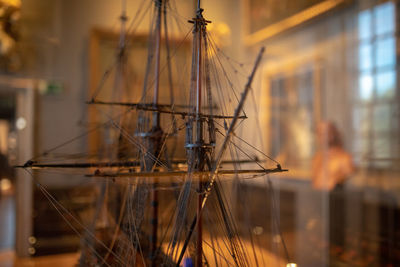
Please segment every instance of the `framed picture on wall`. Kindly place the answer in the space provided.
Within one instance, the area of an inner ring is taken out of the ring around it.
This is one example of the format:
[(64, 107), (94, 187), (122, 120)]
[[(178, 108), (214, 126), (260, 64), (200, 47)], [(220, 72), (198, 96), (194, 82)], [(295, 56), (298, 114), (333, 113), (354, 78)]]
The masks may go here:
[(272, 37), (278, 34), (312, 19), (349, 1), (347, 0), (299, 0), (295, 1), (291, 0), (282, 0), (278, 1), (272, 0), (244, 0), (245, 36), (245, 44), (252, 45)]
[(319, 64), (306, 64), (287, 69), (283, 67), (281, 71), (267, 74), (266, 82), (268, 103), (266, 113), (268, 114), (266, 122), (268, 126), (268, 134), (267, 141), (269, 154), (284, 166), (288, 167), (291, 171), (289, 175), (294, 175), (300, 177), (309, 177), (312, 159), (315, 151), (315, 129), (322, 116), (321, 112), (322, 70)]

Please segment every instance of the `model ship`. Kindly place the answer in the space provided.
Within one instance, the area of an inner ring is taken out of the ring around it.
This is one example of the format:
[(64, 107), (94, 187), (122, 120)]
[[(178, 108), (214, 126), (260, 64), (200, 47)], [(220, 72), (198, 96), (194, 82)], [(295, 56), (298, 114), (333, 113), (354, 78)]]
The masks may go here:
[[(62, 216), (71, 216), (73, 221), (69, 225), (79, 224), (83, 230), (77, 232), (82, 238), (81, 266), (180, 266), (194, 261), (196, 266), (254, 266), (260, 264), (255, 254), (243, 242), (243, 237), (227, 196), (231, 182), (246, 178), (264, 177), (269, 174), (286, 171), (278, 164), (273, 168), (265, 168), (264, 160), (258, 160), (245, 151), (257, 149), (235, 135), (238, 125), (247, 118), (242, 109), (251, 89), (252, 82), (263, 55), (264, 49), (260, 51), (240, 97), (236, 99), (234, 111), (229, 114), (225, 97), (231, 98), (229, 93), (221, 93), (217, 91), (232, 89), (231, 95), (235, 93), (232, 88), (222, 88), (213, 54), (216, 50), (215, 44), (207, 31), (207, 25), (212, 22), (204, 18), (200, 0), (198, 0), (195, 17), (188, 21), (192, 26), (192, 55), (190, 73), (190, 83), (183, 89), (188, 91), (187, 103), (175, 103), (173, 93), (179, 90), (172, 84), (172, 71), (173, 55), (169, 41), (167, 15), (171, 7), (168, 0), (155, 0), (154, 5), (154, 18), (149, 38), (148, 57), (141, 99), (136, 103), (122, 98), (99, 99), (96, 93), (88, 103), (96, 108), (107, 107), (106, 115), (108, 119), (102, 126), (110, 127), (115, 140), (106, 151), (106, 155), (99, 155), (93, 159), (56, 163), (46, 160), (47, 155), (27, 162), (23, 167), (31, 169), (56, 169), (80, 171), (87, 177), (102, 181), (98, 188), (97, 201), (92, 223), (85, 225), (50, 195), (46, 195)], [(121, 30), (115, 78), (119, 87), (125, 87), (127, 54), (126, 15), (124, 10), (121, 17)], [(170, 103), (160, 103), (162, 71), (166, 75), (170, 89)], [(184, 138), (184, 146), (179, 148), (170, 139)], [(243, 149), (235, 144), (236, 139), (249, 146)], [(162, 45), (166, 54), (166, 64), (162, 65)], [(178, 158), (174, 152), (178, 150), (185, 156)]]

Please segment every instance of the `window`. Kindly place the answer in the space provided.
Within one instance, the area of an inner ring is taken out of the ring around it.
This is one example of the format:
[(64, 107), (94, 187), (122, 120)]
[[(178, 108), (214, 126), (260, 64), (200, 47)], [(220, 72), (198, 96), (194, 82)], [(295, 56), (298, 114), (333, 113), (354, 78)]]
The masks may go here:
[(365, 166), (381, 168), (393, 166), (395, 164), (393, 160), (398, 157), (397, 137), (398, 133), (398, 117), (395, 116), (398, 106), (396, 99), (396, 86), (397, 82), (396, 67), (395, 10), (395, 5), (391, 2), (387, 2), (373, 8), (360, 12), (358, 16), (358, 86), (354, 96), (353, 123), (353, 152), (357, 163)]

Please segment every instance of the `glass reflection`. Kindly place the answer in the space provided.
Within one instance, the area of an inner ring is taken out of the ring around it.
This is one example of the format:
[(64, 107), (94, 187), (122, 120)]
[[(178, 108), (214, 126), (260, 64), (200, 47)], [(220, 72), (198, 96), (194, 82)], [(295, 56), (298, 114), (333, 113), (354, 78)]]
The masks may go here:
[(372, 22), (372, 15), (370, 11), (368, 10), (367, 10), (360, 13), (358, 21), (359, 31), (359, 38), (362, 39), (367, 39), (371, 37), (372, 33), (371, 34)]
[(361, 46), (359, 50), (359, 66), (360, 70), (368, 70), (372, 68), (372, 45), (370, 44), (361, 45)]
[(393, 3), (389, 2), (378, 6), (374, 9), (375, 23), (375, 34), (377, 35), (381, 35), (393, 32), (394, 30), (394, 7)]
[(391, 153), (390, 152), (391, 150), (390, 139), (386, 138), (376, 138), (374, 141), (374, 148), (373, 146), (374, 152), (374, 158), (378, 160), (376, 163), (377, 164), (382, 167), (383, 167), (382, 164), (385, 164), (385, 161), (379, 161), (379, 159), (386, 159), (391, 157)]
[(381, 98), (389, 98), (394, 96), (395, 87), (396, 81), (396, 74), (394, 70), (390, 71), (381, 73), (378, 73), (376, 79), (376, 92), (378, 97)]
[(362, 164), (363, 159), (366, 157), (367, 157), (369, 150), (369, 144), (368, 140), (370, 140), (365, 136), (360, 135), (362, 136), (357, 136), (352, 145), (353, 146), (354, 158), (354, 162), (359, 165)]
[(364, 107), (360, 107), (360, 108), (355, 109), (353, 113), (353, 121), (354, 129), (357, 133), (358, 134), (363, 133), (367, 133), (370, 129), (370, 120), (368, 114), (368, 109)]
[(371, 74), (369, 72), (368, 74), (364, 74), (360, 77), (359, 82), (359, 97), (361, 100), (368, 101), (371, 99), (373, 91), (373, 79)]
[(373, 117), (374, 133), (378, 134), (382, 132), (388, 132), (390, 128), (391, 116), (391, 109), (389, 104), (382, 104), (374, 107), (373, 113)]
[(395, 41), (393, 37), (385, 39), (376, 41), (376, 55), (375, 53), (376, 59), (375, 57), (376, 67), (378, 67), (391, 66), (395, 64)]

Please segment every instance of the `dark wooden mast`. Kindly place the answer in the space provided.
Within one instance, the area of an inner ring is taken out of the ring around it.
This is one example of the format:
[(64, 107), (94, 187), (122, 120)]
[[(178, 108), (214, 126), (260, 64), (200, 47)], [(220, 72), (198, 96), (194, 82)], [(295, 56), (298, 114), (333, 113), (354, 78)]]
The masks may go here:
[[(161, 151), (163, 132), (160, 123), (160, 114), (157, 110), (153, 111), (152, 126), (148, 141), (148, 145), (150, 149), (150, 154), (146, 152), (145, 160), (151, 165), (146, 165), (146, 171), (155, 171), (155, 167), (156, 163), (154, 157), (158, 158)], [(160, 65), (160, 53), (161, 31), (161, 21), (163, 0), (155, 0), (156, 14), (155, 39), (155, 50), (154, 77), (153, 104), (155, 108), (158, 105), (159, 99)], [(150, 222), (151, 226), (150, 249), (150, 255), (151, 266), (156, 266), (156, 258), (158, 238), (158, 231), (159, 221), (158, 214), (159, 198), (157, 189), (158, 185), (158, 179), (155, 178), (150, 195), (151, 207), (151, 217)]]
[[(186, 142), (185, 146), (187, 151), (188, 159), (188, 167), (189, 173), (204, 171), (208, 164), (208, 169), (210, 169), (211, 156), (214, 149), (215, 144), (211, 142), (206, 142), (204, 136), (204, 125), (205, 119), (201, 116), (202, 112), (202, 102), (203, 86), (202, 82), (203, 76), (203, 58), (208, 55), (202, 55), (203, 43), (203, 38), (205, 38), (206, 26), (210, 21), (205, 20), (202, 14), (203, 10), (200, 4), (200, 0), (198, 0), (197, 5), (196, 17), (189, 21), (194, 24), (193, 35), (193, 42), (192, 79), (191, 93), (190, 94), (192, 98), (189, 104), (193, 108), (195, 115), (191, 118), (188, 119), (186, 134)], [(196, 216), (197, 220), (197, 224), (196, 255), (195, 266), (201, 267), (203, 262), (202, 233), (202, 228), (201, 207), (203, 200), (202, 192), (204, 189), (204, 177), (201, 175), (198, 182), (198, 187), (197, 212)], [(208, 103), (208, 105), (212, 105), (212, 103)], [(211, 121), (212, 117), (208, 119)]]
[[(197, 92), (196, 103), (196, 122), (197, 138), (196, 143), (200, 144), (204, 143), (203, 136), (203, 122), (199, 115), (201, 112), (202, 80), (201, 82), (202, 74), (202, 62), (201, 58), (202, 54), (201, 52), (202, 48), (202, 26), (199, 21), (198, 29), (196, 30), (197, 52), (197, 75), (196, 88)], [(202, 245), (202, 220), (200, 212), (201, 208), (202, 198), (202, 193), (201, 195), (203, 184), (201, 176), (198, 182), (198, 192), (200, 192), (198, 196), (197, 216), (198, 220), (197, 227), (197, 233), (196, 256), (196, 267), (202, 267), (202, 256), (203, 252)], [(200, 0), (199, 1), (199, 5), (197, 9), (197, 17), (201, 18)], [(204, 161), (204, 155), (199, 154), (199, 161), (203, 161)], [(203, 163), (202, 163), (200, 168), (204, 168)]]
[[(197, 214), (193, 219), (190, 228), (186, 237), (176, 265), (178, 267), (179, 267), (191, 238), (195, 228), (197, 228), (199, 223), (200, 225), (202, 220), (199, 220), (204, 209), (209, 196), (210, 196), (211, 192), (214, 187), (215, 182), (218, 175), (221, 171), (219, 169), (222, 162), (222, 159), (234, 132), (234, 130), (237, 125), (239, 114), (243, 111), (243, 107), (248, 94), (251, 88), (251, 85), (257, 69), (261, 61), (262, 56), (264, 52), (264, 48), (262, 48), (257, 58), (251, 74), (249, 77), (243, 93), (241, 98), (235, 111), (233, 120), (232, 120), (220, 149), (212, 164), (212, 167), (209, 173), (208, 178), (209, 179), (207, 183), (203, 189), (202, 202), (198, 203)], [(287, 170), (282, 170), (280, 165), (278, 164), (275, 172), (281, 172)], [(197, 255), (198, 257), (203, 255)], [(266, 169), (263, 170), (267, 171)]]

